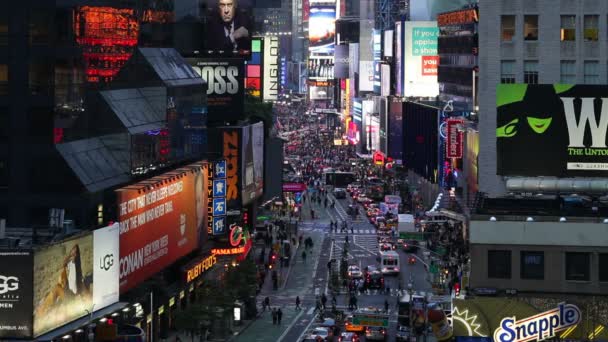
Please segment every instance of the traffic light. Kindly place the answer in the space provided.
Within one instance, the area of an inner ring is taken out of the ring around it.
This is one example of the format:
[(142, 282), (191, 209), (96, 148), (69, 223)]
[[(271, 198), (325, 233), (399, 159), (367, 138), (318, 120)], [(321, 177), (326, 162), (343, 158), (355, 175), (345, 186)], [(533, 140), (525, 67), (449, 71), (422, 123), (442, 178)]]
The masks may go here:
[(454, 284), (454, 291), (456, 296), (459, 296), (460, 294), (460, 285), (458, 282)]

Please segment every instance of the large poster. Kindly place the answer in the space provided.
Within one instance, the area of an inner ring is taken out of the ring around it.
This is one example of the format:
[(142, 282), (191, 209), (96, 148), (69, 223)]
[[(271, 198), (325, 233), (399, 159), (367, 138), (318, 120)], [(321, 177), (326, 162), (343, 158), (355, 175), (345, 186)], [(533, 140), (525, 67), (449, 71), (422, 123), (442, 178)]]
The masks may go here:
[(278, 60), (279, 54), (279, 38), (276, 36), (266, 36), (264, 39), (264, 59), (263, 63), (264, 67), (263, 87), (263, 101), (276, 101), (278, 96), (279, 88), (278, 84), (279, 70)]
[(252, 1), (246, 0), (238, 0), (238, 7), (236, 0), (231, 1), (225, 0), (204, 0), (199, 2), (205, 10), (206, 22), (205, 28), (206, 36), (204, 42), (203, 53), (208, 53), (214, 55), (239, 55), (247, 58), (251, 56), (251, 34), (253, 31), (254, 20), (252, 16)]
[(605, 99), (608, 95), (608, 85), (572, 85), (558, 84), (552, 85), (500, 84), (497, 89), (497, 174), (505, 175), (575, 177), (605, 176), (608, 169), (608, 151), (606, 136), (608, 129), (608, 105)]
[(259, 122), (255, 124), (251, 125), (253, 149), (254, 173), (255, 192), (256, 198), (259, 197), (263, 194), (264, 186), (264, 126), (262, 122)]
[(28, 250), (22, 250), (2, 249), (0, 253), (0, 340), (11, 338), (30, 338), (33, 334), (32, 328), (33, 288), (33, 252)]
[(169, 265), (179, 258), (197, 248), (200, 236), (206, 233), (204, 227), (205, 185), (203, 169), (200, 164), (194, 164), (131, 186), (117, 190), (117, 195), (120, 226), (120, 292), (125, 292)]
[(36, 251), (34, 257), (34, 291), (33, 295), (34, 305), (33, 317), (34, 321), (33, 331), (34, 336), (38, 336), (85, 315), (93, 309), (93, 234), (89, 234), (48, 246)]
[(240, 210), (242, 207), (241, 194), (241, 190), (244, 189), (243, 170), (241, 155), (243, 153), (242, 149), (243, 133), (244, 129), (241, 127), (230, 128), (224, 127), (219, 130), (221, 145), (221, 150), (223, 157), (226, 161), (226, 202), (227, 210)]
[(98, 310), (115, 303), (119, 301), (119, 257), (120, 253), (119, 246), (119, 224), (116, 223), (110, 226), (95, 230), (93, 236), (94, 249), (93, 290), (93, 302), (95, 310)]
[(389, 108), (388, 113), (388, 125), (389, 129), (388, 134), (388, 156), (394, 159), (399, 164), (403, 159), (403, 114), (402, 116), (403, 103), (394, 97), (390, 97), (388, 105)]
[(372, 92), (374, 89), (374, 66), (373, 61), (367, 61), (363, 60), (359, 62), (359, 91), (365, 91)]
[(350, 63), (349, 52), (349, 45), (339, 45), (335, 46), (334, 71), (334, 77), (336, 78), (345, 79), (349, 77), (349, 67)]
[(435, 21), (421, 21), (417, 22), (407, 21), (403, 23), (404, 34), (403, 39), (404, 54), (403, 59), (403, 79), (402, 83), (403, 91), (403, 95), (407, 97), (413, 96), (418, 97), (436, 97), (439, 93), (439, 88), (437, 80), (437, 74), (439, 59), (437, 50), (439, 30)]
[(375, 94), (380, 94), (381, 90), (381, 74), (380, 65), (382, 54), (382, 47), (381, 43), (382, 39), (382, 35), (380, 31), (374, 30), (372, 35), (373, 39), (372, 45), (373, 59), (373, 90)]
[(243, 59), (235, 58), (187, 58), (187, 60), (193, 68), (207, 83), (207, 97), (208, 115), (209, 121), (222, 122), (233, 121), (238, 119), (243, 115), (244, 97), (244, 79), (245, 79)]
[(309, 31), (309, 50), (311, 54), (324, 54), (333, 55), (335, 30), (336, 9), (336, 5), (320, 5), (316, 4), (310, 6)]
[(402, 97), (402, 67), (403, 63), (402, 58), (403, 54), (402, 39), (402, 22), (396, 22), (395, 25), (395, 68), (394, 72), (395, 86), (395, 94)]

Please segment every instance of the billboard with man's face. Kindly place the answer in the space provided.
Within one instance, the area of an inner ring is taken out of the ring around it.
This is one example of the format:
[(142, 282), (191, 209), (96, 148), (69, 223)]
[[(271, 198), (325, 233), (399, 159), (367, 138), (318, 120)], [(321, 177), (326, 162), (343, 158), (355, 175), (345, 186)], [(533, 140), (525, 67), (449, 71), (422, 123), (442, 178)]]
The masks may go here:
[(205, 26), (206, 34), (205, 44), (203, 54), (214, 56), (240, 56), (248, 59), (251, 55), (251, 35), (253, 32), (252, 1), (248, 0), (202, 0), (206, 22)]
[(33, 334), (32, 327), (33, 289), (33, 251), (25, 250), (19, 250), (5, 249), (0, 251), (0, 340), (11, 338), (31, 338)]

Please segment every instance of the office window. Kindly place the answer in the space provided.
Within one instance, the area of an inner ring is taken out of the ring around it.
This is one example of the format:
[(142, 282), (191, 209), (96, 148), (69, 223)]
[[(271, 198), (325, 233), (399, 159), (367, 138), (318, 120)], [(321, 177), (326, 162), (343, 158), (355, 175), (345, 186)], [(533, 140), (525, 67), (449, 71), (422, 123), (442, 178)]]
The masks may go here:
[(513, 15), (502, 15), (501, 18), (501, 33), (502, 41), (512, 41), (515, 34), (515, 16)]
[(38, 62), (31, 62), (29, 65), (29, 88), (32, 95), (46, 95), (50, 93), (51, 89), (52, 75), (52, 71), (50, 63)]
[(0, 8), (0, 45), (8, 45), (8, 12), (9, 14), (8, 8), (4, 7), (6, 8)]
[(585, 15), (584, 18), (583, 28), (584, 40), (587, 41), (598, 41), (599, 37), (599, 15)]
[(515, 83), (515, 61), (501, 61), (501, 83)]
[(30, 10), (29, 25), (29, 43), (32, 45), (45, 45), (49, 43), (50, 39), (50, 20), (49, 9), (34, 8)]
[(602, 282), (608, 282), (608, 253), (600, 253), (599, 256), (599, 281)]
[(536, 61), (525, 61), (524, 64), (524, 83), (529, 84), (538, 84), (538, 62)]
[(511, 279), (511, 251), (499, 250), (489, 250), (488, 253), (488, 278)]
[(8, 162), (8, 158), (4, 158), (0, 155), (0, 187), (1, 187), (5, 188), (9, 186), (9, 173)]
[(0, 64), (0, 95), (7, 95), (8, 93), (8, 65), (6, 64)]
[(560, 36), (562, 41), (576, 41), (576, 16), (572, 15), (561, 15), (561, 25)]
[(520, 275), (521, 279), (544, 279), (544, 252), (536, 251), (521, 251), (520, 254)]
[(528, 41), (534, 41), (538, 40), (538, 15), (525, 15), (524, 18), (524, 39)]
[(574, 252), (567, 252), (565, 256), (566, 258), (566, 280), (577, 281), (590, 281), (590, 253)]
[(599, 62), (597, 61), (585, 61), (584, 64), (584, 83), (587, 84), (598, 84), (600, 83), (599, 76)]
[(576, 80), (576, 62), (574, 61), (561, 61), (560, 68), (560, 83), (565, 84), (575, 84)]

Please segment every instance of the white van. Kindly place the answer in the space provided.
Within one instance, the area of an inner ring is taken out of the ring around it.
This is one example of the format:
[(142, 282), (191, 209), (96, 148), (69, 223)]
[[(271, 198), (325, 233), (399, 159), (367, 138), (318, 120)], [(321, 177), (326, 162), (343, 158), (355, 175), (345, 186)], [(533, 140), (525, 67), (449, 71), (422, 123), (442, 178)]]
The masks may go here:
[(380, 270), (382, 274), (399, 274), (400, 270), (400, 263), (399, 254), (395, 251), (390, 250), (390, 251), (379, 251), (380, 263)]

